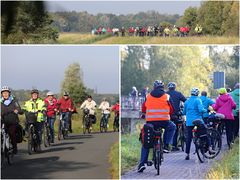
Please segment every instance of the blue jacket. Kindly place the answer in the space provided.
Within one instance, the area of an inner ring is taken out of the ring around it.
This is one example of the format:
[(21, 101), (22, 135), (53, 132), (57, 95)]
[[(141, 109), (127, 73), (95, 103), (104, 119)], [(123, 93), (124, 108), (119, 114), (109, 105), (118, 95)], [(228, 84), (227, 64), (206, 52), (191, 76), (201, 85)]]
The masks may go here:
[(166, 93), (170, 95), (172, 102), (172, 104), (174, 108), (174, 114), (177, 115), (179, 114), (180, 108), (180, 103), (181, 101), (184, 102), (186, 101), (186, 99), (182, 93), (175, 90), (170, 90)]
[[(202, 102), (204, 109), (208, 110), (209, 106), (213, 105), (214, 103), (214, 101), (209, 98), (205, 96), (201, 96), (200, 98), (202, 101)], [(203, 114), (203, 118), (205, 118), (209, 117), (209, 113), (207, 112)]]
[(184, 107), (183, 114), (186, 115), (186, 126), (193, 126), (192, 122), (195, 120), (199, 119), (202, 120), (202, 114), (208, 111), (205, 109), (204, 109), (201, 99), (197, 96), (192, 96), (184, 103)]

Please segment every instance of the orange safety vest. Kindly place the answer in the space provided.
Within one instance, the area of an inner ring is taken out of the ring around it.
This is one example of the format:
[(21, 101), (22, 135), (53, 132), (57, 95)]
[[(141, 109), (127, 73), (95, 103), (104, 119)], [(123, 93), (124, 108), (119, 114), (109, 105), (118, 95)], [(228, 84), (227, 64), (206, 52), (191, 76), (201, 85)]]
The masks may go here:
[(158, 98), (154, 97), (153, 96), (149, 94), (147, 97), (145, 105), (146, 107), (146, 121), (159, 121), (170, 120), (170, 108), (169, 101), (168, 103), (170, 97), (168, 94), (164, 94), (164, 95)]

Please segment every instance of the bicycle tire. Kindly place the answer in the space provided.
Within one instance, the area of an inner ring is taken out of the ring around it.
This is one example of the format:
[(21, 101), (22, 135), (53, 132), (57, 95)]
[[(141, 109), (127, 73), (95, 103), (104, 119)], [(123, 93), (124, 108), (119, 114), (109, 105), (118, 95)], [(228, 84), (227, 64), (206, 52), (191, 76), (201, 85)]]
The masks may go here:
[(29, 126), (28, 133), (28, 154), (31, 155), (32, 154), (33, 144), (32, 132), (32, 128), (30, 127)]
[(42, 131), (43, 137), (43, 142), (45, 147), (48, 147), (47, 142), (47, 136), (46, 127), (44, 123), (43, 129), (43, 133)]
[(201, 143), (199, 138), (195, 140), (200, 142), (196, 142), (195, 146), (197, 155), (200, 162), (203, 163), (205, 162), (205, 157), (203, 151), (203, 149), (200, 144)]
[(83, 134), (87, 133), (86, 132), (86, 120), (87, 116), (86, 118), (87, 114), (83, 119), (82, 125), (83, 127)]
[(102, 116), (100, 123), (100, 130), (101, 134), (103, 131), (104, 121), (103, 123), (103, 118)]
[(157, 169), (157, 175), (161, 174), (160, 173), (161, 157), (161, 155), (160, 150), (157, 150), (156, 153)]
[[(13, 155), (14, 157), (13, 151), (13, 147), (10, 148), (6, 151), (7, 155), (7, 159), (8, 165), (12, 165), (13, 163)], [(11, 143), (10, 142), (10, 144), (11, 144)]]
[(60, 119), (59, 125), (58, 136), (58, 140), (60, 141), (61, 140), (62, 132), (62, 124)]

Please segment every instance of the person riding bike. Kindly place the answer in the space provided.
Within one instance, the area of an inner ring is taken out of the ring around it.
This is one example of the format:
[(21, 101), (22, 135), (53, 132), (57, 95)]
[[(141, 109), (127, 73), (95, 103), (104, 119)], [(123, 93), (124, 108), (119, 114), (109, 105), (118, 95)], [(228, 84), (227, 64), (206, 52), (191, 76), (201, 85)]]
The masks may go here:
[(72, 113), (74, 110), (73, 102), (72, 100), (69, 96), (69, 93), (65, 91), (63, 94), (63, 96), (58, 102), (58, 103), (60, 114), (61, 115), (64, 122), (64, 126), (66, 130), (67, 129), (71, 132), (72, 132), (71, 121), (70, 116), (71, 118), (70, 113)]
[(206, 91), (202, 91), (201, 94), (200, 98), (202, 102), (204, 109), (208, 110), (207, 111), (207, 112), (202, 114), (204, 123), (206, 123), (209, 116), (209, 110), (208, 112), (209, 107), (213, 105), (214, 103), (214, 101), (207, 97), (207, 93)]
[(239, 136), (239, 96), (240, 92), (239, 87), (240, 84), (239, 83), (236, 83), (235, 87), (234, 85), (234, 89), (230, 94), (236, 104), (236, 108), (233, 112), (234, 116), (234, 138), (238, 138)]
[(189, 156), (192, 139), (192, 131), (194, 127), (193, 123), (191, 123), (195, 120), (201, 120), (203, 125), (204, 123), (202, 119), (202, 114), (207, 112), (206, 108), (205, 110), (204, 108), (201, 99), (198, 97), (199, 93), (199, 89), (197, 88), (192, 88), (191, 93), (191, 95), (189, 99), (185, 101), (184, 106), (183, 115), (186, 115), (186, 131), (187, 135), (186, 140), (186, 155), (185, 159), (188, 160), (191, 158)]
[(47, 94), (47, 96), (44, 101), (46, 105), (47, 111), (47, 120), (49, 124), (50, 131), (51, 137), (51, 143), (54, 143), (54, 125), (56, 118), (56, 114), (58, 111), (58, 100), (54, 97), (54, 93), (50, 91)]
[[(185, 102), (186, 100), (185, 96), (180, 92), (178, 91), (176, 91), (176, 83), (174, 82), (169, 82), (168, 85), (168, 89), (167, 94), (169, 94), (171, 98), (173, 104), (172, 104), (174, 108), (174, 112), (171, 116), (171, 121), (173, 121), (176, 126), (180, 123), (182, 123), (183, 122), (179, 122), (179, 116), (181, 115), (180, 104), (181, 102)], [(177, 146), (178, 129), (177, 127), (176, 129), (173, 140), (173, 151), (177, 151), (180, 149)]]
[[(24, 108), (23, 108), (26, 112), (26, 114), (31, 113), (36, 113), (37, 115), (37, 122), (33, 125), (36, 127), (37, 135), (38, 147), (38, 151), (41, 151), (42, 133), (43, 123), (45, 118), (44, 117), (46, 114), (46, 107), (44, 101), (44, 100), (39, 97), (39, 92), (37, 89), (33, 89), (31, 92), (31, 99), (25, 102)], [(29, 134), (28, 129), (29, 125), (27, 121), (26, 122), (26, 129)]]
[(170, 35), (170, 28), (167, 26), (164, 30), (164, 36), (167, 37)]
[(112, 108), (112, 112), (113, 110), (115, 114), (114, 118), (114, 122), (118, 121), (117, 122), (119, 126), (119, 109), (120, 111), (119, 99), (113, 107)]
[(22, 114), (22, 111), (20, 106), (16, 98), (11, 95), (11, 91), (9, 87), (7, 86), (3, 86), (1, 89), (1, 124), (4, 123), (7, 131), (9, 134), (13, 148), (13, 153), (16, 154), (17, 154), (17, 150), (16, 131), (16, 123), (20, 122), (19, 121), (19, 119), (18, 114)]
[(197, 24), (195, 28), (195, 31), (197, 35), (201, 35), (203, 29), (202, 26)]
[[(90, 130), (92, 130), (92, 121), (94, 121), (96, 122), (95, 110), (97, 105), (96, 102), (91, 98), (93, 97), (89, 95), (85, 101), (83, 103), (80, 108), (82, 109), (87, 108), (89, 111), (90, 118), (93, 120), (91, 121), (90, 122)], [(83, 117), (84, 119), (84, 116)]]
[(233, 110), (236, 109), (236, 104), (233, 100), (231, 96), (227, 92), (226, 88), (221, 88), (217, 91), (219, 92), (219, 96), (216, 101), (216, 103), (212, 106), (215, 111), (224, 115), (225, 116), (224, 121), (226, 129), (227, 143), (230, 149), (234, 139), (234, 119)]
[(110, 109), (109, 102), (105, 99), (107, 98), (104, 98), (99, 107), (100, 110), (101, 108), (103, 115), (104, 119), (106, 120), (107, 126), (108, 127), (109, 127), (108, 120), (110, 116)]
[[(170, 104), (171, 100), (169, 95), (165, 93), (164, 88), (164, 84), (162, 81), (156, 80), (153, 85), (153, 89), (146, 99), (146, 102), (143, 103), (143, 105), (142, 109), (143, 113), (146, 113), (145, 120), (146, 118), (146, 123), (152, 124), (153, 125), (155, 130), (158, 130), (160, 127), (165, 129), (164, 135), (165, 147), (163, 147), (163, 148), (165, 152), (169, 152), (168, 149), (169, 149), (168, 145), (172, 144), (173, 136), (175, 132), (176, 126), (171, 120), (170, 122), (170, 116), (173, 112), (174, 111), (173, 107), (171, 103)], [(141, 157), (140, 162), (138, 166), (138, 172), (143, 172), (146, 168), (144, 164), (148, 161), (148, 159), (149, 149), (144, 148), (144, 146), (142, 146), (141, 153)]]

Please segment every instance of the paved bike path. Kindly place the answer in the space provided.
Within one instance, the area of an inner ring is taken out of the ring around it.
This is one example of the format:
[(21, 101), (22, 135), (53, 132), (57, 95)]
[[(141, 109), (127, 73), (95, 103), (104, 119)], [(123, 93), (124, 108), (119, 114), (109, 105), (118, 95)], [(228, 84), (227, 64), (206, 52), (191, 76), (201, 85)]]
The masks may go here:
[(43, 152), (38, 154), (28, 155), (27, 150), (27, 143), (23, 143), (19, 144), (19, 152), (14, 158), (14, 164), (11, 166), (6, 165), (5, 167), (1, 169), (1, 178), (13, 179), (18, 178), (24, 179), (47, 178), (61, 179), (84, 178), (84, 179), (91, 178), (91, 179), (98, 178), (111, 178), (110, 171), (109, 172), (110, 164), (108, 161), (108, 155), (110, 151), (110, 147), (116, 142), (118, 141), (118, 132), (109, 132), (107, 133), (96, 133), (83, 135), (81, 134), (70, 134), (68, 139), (60, 141), (56, 140), (55, 144), (50, 147), (46, 148), (42, 148)]
[(193, 143), (192, 143), (191, 147), (190, 156), (190, 160), (185, 160), (185, 153), (182, 151), (173, 152), (169, 153), (168, 154), (164, 153), (164, 161), (162, 165), (160, 167), (160, 175), (158, 176), (156, 175), (157, 173), (156, 169), (152, 166), (146, 166), (146, 168), (143, 173), (138, 173), (137, 171), (137, 167), (136, 167), (132, 170), (128, 172), (127, 172), (120, 177), (123, 179), (205, 179), (205, 176), (211, 166), (214, 162), (222, 157), (224, 151), (228, 149), (226, 141), (226, 136), (223, 136), (223, 142), (222, 149), (219, 155), (214, 159), (210, 160), (206, 159), (206, 162), (202, 163), (200, 163), (198, 159), (197, 154), (193, 154), (195, 149), (195, 147)]

